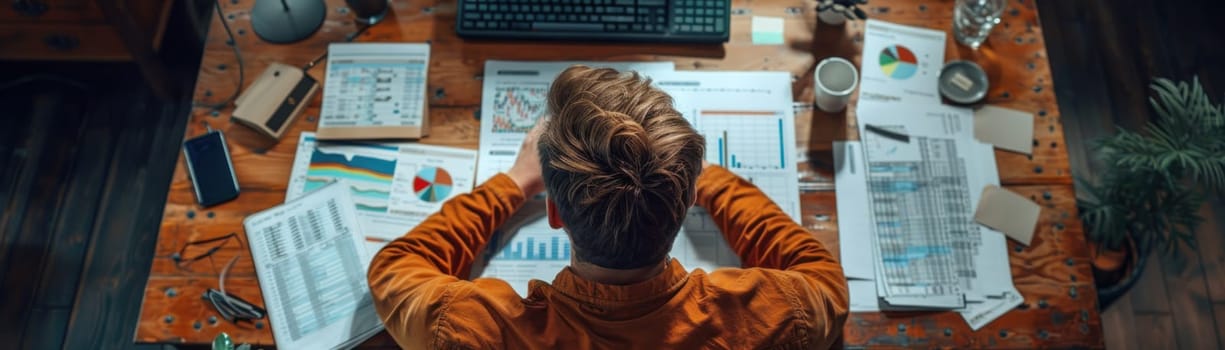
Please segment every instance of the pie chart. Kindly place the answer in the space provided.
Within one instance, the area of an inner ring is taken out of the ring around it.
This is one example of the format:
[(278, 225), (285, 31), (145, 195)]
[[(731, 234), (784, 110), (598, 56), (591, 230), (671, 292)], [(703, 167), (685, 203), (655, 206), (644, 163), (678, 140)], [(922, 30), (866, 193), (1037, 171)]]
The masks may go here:
[(418, 198), (426, 202), (435, 203), (445, 200), (451, 193), (453, 185), (453, 180), (449, 173), (443, 169), (435, 167), (426, 166), (419, 170), (413, 180), (413, 189)]
[(903, 80), (914, 76), (918, 69), (918, 62), (913, 52), (909, 49), (900, 45), (891, 45), (882, 50), (879, 57), (879, 63), (882, 70), (887, 76), (897, 80)]

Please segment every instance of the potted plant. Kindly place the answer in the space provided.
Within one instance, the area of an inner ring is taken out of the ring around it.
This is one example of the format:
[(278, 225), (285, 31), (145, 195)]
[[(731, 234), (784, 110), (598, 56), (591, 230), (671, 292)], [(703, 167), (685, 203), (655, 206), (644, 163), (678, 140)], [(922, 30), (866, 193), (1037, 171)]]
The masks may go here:
[(1198, 81), (1175, 83), (1165, 79), (1157, 79), (1150, 87), (1157, 96), (1149, 100), (1158, 118), (1139, 132), (1121, 129), (1115, 134), (1096, 143), (1099, 158), (1106, 167), (1095, 182), (1080, 181), (1085, 196), (1078, 199), (1082, 219), (1086, 226), (1089, 239), (1094, 246), (1094, 272), (1099, 291), (1099, 303), (1104, 308), (1127, 291), (1138, 278), (1148, 255), (1155, 252), (1173, 253), (1183, 246), (1195, 248), (1194, 231), (1202, 219), (1197, 213), (1205, 199), (1204, 193), (1225, 189), (1225, 107), (1211, 102)]

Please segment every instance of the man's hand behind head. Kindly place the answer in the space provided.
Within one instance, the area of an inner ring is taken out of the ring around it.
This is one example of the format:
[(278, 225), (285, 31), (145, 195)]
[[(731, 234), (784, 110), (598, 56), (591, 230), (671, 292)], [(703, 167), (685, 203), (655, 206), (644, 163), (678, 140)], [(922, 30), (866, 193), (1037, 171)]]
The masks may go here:
[(507, 174), (519, 187), (525, 196), (529, 198), (543, 192), (544, 188), (541, 165), (537, 145), (541, 132), (544, 130), (543, 125), (548, 121), (541, 119), (528, 133), (522, 145), (516, 160)]

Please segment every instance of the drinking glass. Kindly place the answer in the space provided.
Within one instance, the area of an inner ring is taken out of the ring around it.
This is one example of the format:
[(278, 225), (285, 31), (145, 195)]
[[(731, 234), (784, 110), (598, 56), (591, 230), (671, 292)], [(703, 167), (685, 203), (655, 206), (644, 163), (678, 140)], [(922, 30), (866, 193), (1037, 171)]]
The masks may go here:
[(953, 32), (956, 40), (960, 43), (976, 49), (987, 39), (992, 28), (999, 22), (1003, 11), (1007, 4), (1007, 0), (957, 0), (955, 4)]

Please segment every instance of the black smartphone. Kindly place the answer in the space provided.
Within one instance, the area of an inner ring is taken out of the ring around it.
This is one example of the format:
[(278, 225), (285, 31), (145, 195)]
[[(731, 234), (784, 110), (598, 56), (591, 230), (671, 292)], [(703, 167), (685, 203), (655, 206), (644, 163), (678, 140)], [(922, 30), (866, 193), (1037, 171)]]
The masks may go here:
[(196, 198), (201, 206), (208, 207), (229, 201), (239, 196), (239, 187), (225, 139), (220, 131), (211, 131), (206, 134), (187, 140), (183, 147), (189, 175), (194, 187)]

